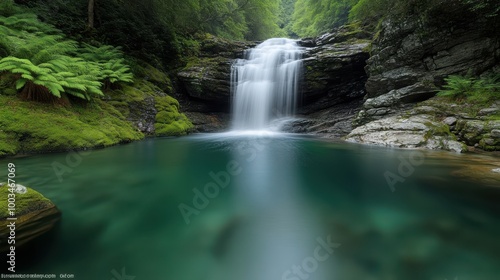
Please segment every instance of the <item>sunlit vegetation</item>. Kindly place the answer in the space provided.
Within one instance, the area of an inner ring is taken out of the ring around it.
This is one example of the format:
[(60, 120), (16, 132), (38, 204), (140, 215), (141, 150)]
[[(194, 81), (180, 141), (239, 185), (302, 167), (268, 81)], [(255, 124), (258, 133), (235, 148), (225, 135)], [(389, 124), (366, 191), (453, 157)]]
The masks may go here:
[(481, 17), (485, 19), (498, 22), (498, 16), (500, 13), (500, 7), (497, 0), (443, 0), (439, 1), (429, 0), (314, 0), (296, 0), (291, 25), (291, 30), (299, 36), (316, 36), (322, 33), (330, 31), (334, 28), (353, 21), (359, 21), (372, 30), (376, 29), (381, 19), (391, 17), (396, 19), (408, 16), (414, 16), (419, 18), (424, 21), (435, 21), (441, 24), (462, 20), (465, 17), (470, 18), (477, 17)]

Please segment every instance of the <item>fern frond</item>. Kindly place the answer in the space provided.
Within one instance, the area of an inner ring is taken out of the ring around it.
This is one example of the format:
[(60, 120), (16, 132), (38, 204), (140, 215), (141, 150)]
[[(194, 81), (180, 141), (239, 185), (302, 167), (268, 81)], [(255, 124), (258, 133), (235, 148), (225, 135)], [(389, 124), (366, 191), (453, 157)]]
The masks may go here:
[(24, 78), (17, 80), (16, 83), (16, 89), (19, 90), (25, 86), (28, 80)]

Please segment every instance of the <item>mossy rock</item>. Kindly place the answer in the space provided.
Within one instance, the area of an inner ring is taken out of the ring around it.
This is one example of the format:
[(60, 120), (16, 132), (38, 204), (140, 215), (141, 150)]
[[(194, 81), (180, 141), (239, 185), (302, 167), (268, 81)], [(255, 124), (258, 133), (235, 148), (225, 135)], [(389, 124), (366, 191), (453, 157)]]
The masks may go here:
[(9, 188), (6, 183), (0, 183), (0, 251), (4, 252), (8, 250), (10, 246), (7, 242), (11, 230), (7, 227), (12, 221), (6, 219), (10, 217), (16, 217), (15, 224), (15, 232), (16, 236), (15, 243), (16, 249), (36, 238), (51, 230), (61, 218), (61, 214), (55, 205), (41, 194), (34, 190), (20, 185), (16, 185), (15, 193), (15, 209), (14, 216), (10, 215), (8, 207), (8, 198), (11, 193)]
[(104, 147), (126, 142), (143, 139), (144, 135), (137, 131), (126, 119), (121, 112), (111, 105), (103, 101), (96, 99), (92, 103), (83, 105), (75, 105), (71, 107), (55, 106), (51, 104), (44, 104), (33, 102), (22, 101), (16, 98), (4, 96), (0, 96), (0, 145), (0, 156), (13, 155), (20, 152), (31, 153), (68, 150), (73, 149), (82, 149), (96, 147)]
[(155, 98), (155, 106), (157, 110), (155, 121), (155, 134), (158, 136), (178, 136), (185, 135), (193, 129), (193, 125), (185, 115), (179, 112), (179, 104), (177, 100), (169, 96), (159, 97)]
[(133, 71), (138, 80), (143, 80), (152, 83), (163, 91), (168, 94), (173, 94), (173, 85), (170, 78), (168, 74), (167, 74), (147, 63), (143, 61), (138, 61), (133, 67)]
[(156, 123), (155, 126), (156, 135), (161, 136), (179, 136), (186, 135), (192, 128), (193, 126), (186, 117), (185, 119), (181, 119), (168, 124), (160, 123)]

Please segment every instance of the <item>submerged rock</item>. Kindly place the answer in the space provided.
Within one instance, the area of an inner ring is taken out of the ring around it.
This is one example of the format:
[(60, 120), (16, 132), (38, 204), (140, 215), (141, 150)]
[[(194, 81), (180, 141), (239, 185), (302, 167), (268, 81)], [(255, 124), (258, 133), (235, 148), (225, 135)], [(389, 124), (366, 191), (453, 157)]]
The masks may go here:
[(6, 226), (12, 222), (6, 219), (14, 217), (18, 219), (15, 222), (15, 245), (17, 249), (47, 232), (51, 230), (61, 218), (61, 214), (55, 205), (48, 199), (34, 190), (21, 185), (16, 185), (15, 192), (16, 197), (14, 215), (12, 216), (8, 208), (8, 195), (10, 192), (6, 183), (0, 183), (0, 251), (4, 252), (8, 250), (10, 246), (7, 242), (8, 236), (10, 236), (10, 229)]

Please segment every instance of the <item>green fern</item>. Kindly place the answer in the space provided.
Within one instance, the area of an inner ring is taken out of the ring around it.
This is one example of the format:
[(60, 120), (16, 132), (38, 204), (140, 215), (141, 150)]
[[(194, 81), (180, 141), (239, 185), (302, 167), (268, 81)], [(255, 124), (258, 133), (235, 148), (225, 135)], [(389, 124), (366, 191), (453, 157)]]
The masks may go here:
[(49, 93), (56, 97), (61, 97), (61, 93), (65, 91), (56, 74), (50, 68), (34, 65), (30, 60), (13, 57), (7, 57), (0, 60), (0, 71), (7, 71), (18, 75), (18, 79), (16, 83), (16, 89), (21, 91), (22, 94), (26, 96), (27, 99), (34, 100), (40, 95), (43, 99), (50, 98), (45, 94)]
[(466, 99), (479, 102), (486, 102), (490, 100), (499, 98), (500, 88), (500, 75), (497, 74), (484, 77), (485, 78), (475, 78), (470, 75), (462, 76), (452, 75), (444, 79), (447, 83), (438, 94), (438, 96), (452, 97), (458, 99)]
[(84, 59), (89, 61), (93, 61), (100, 70), (98, 77), (104, 84), (104, 88), (107, 89), (120, 82), (129, 83), (133, 82), (133, 75), (130, 70), (129, 66), (125, 64), (125, 60), (123, 58), (123, 54), (120, 49), (120, 48), (107, 45), (96, 47), (86, 44), (84, 44), (83, 51), (79, 56)]
[[(66, 93), (82, 99), (90, 100), (90, 95), (104, 95), (100, 89), (102, 85), (98, 80), (98, 78), (91, 73), (77, 72), (70, 72), (69, 67), (64, 67), (67, 69), (62, 69), (65, 63), (72, 61), (78, 64), (86, 63), (81, 60), (76, 61), (71, 58), (67, 57), (60, 58), (55, 60), (36, 65), (31, 60), (14, 57), (7, 57), (0, 60), (0, 71), (7, 71), (14, 74), (18, 74), (18, 79), (16, 83), (16, 88), (27, 100), (51, 100), (49, 94), (60, 99), (62, 93)], [(79, 69), (84, 69), (82, 64)]]
[(13, 0), (4, 0), (0, 1), (0, 16), (7, 16), (5, 17), (11, 16), (16, 14), (21, 13), (21, 8), (16, 5), (15, 4)]
[(0, 26), (0, 72), (10, 72), (16, 80), (16, 88), (22, 96), (30, 100), (52, 101), (56, 98), (60, 98), (65, 93), (83, 99), (90, 100), (92, 96), (103, 96), (102, 88), (106, 89), (120, 82), (132, 82), (133, 78), (129, 67), (124, 61), (122, 51), (118, 48), (106, 45), (99, 47), (95, 47), (85, 44), (80, 48), (77, 42), (65, 39), (61, 32), (52, 26), (39, 21), (36, 15), (27, 13), (17, 13), (13, 15), (9, 12), (3, 13), (3, 8), (13, 4), (12, 3), (0, 4)]
[(114, 47), (109, 45), (105, 45), (100, 47), (95, 47), (88, 44), (83, 44), (80, 55), (79, 56), (84, 59), (89, 61), (93, 61), (101, 63), (104, 63), (111, 60), (119, 59), (123, 59), (123, 54), (120, 47)]
[(125, 65), (123, 59), (116, 59), (110, 61), (106, 63), (101, 64), (102, 69), (100, 77), (102, 79), (105, 81), (109, 81), (109, 83), (114, 84), (118, 82), (124, 82), (129, 83), (133, 82), (133, 76), (128, 65)]
[(8, 17), (0, 16), (0, 24), (14, 30), (21, 31), (26, 31), (32, 33), (39, 32), (47, 34), (62, 34), (59, 30), (52, 26), (43, 22), (39, 21), (36, 15), (31, 13), (25, 13), (23, 14), (19, 14), (13, 15)]
[(465, 98), (477, 89), (477, 85), (475, 79), (468, 77), (464, 77), (456, 75), (452, 75), (444, 79), (447, 84), (443, 86), (444, 90), (442, 90), (437, 94), (440, 96), (445, 96), (459, 98)]

